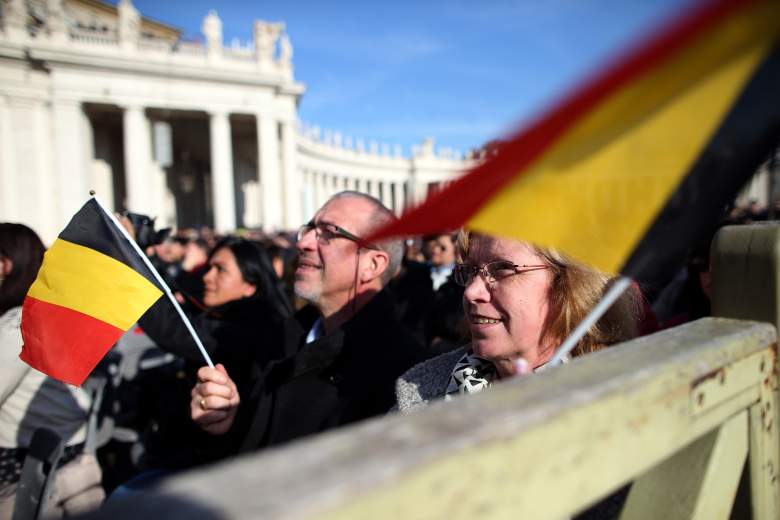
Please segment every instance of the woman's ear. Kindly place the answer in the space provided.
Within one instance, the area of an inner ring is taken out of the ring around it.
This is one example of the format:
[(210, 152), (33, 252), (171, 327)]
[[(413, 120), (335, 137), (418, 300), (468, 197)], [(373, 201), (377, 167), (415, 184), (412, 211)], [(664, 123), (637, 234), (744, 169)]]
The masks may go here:
[(256, 292), (258, 288), (254, 285), (247, 282), (244, 282), (243, 296), (246, 298), (253, 296)]
[(369, 283), (382, 276), (382, 274), (389, 268), (389, 256), (385, 251), (379, 250), (369, 252), (371, 253), (366, 255), (368, 261), (367, 265), (361, 270), (360, 281), (362, 283)]
[(9, 258), (4, 257), (0, 259), (0, 273), (3, 277), (7, 277), (13, 269), (13, 261)]

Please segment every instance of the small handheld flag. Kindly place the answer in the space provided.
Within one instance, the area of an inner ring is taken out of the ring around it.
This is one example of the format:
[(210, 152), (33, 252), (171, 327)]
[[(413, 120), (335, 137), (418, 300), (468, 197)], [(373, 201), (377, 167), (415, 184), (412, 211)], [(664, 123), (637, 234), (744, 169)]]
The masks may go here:
[(92, 197), (76, 214), (45, 254), (42, 266), (23, 303), (21, 331), (24, 343), (20, 358), (34, 368), (54, 378), (70, 384), (80, 385), (115, 342), (166, 292), (170, 291), (142, 253), (123, 231), (113, 216), (104, 210), (96, 199)]

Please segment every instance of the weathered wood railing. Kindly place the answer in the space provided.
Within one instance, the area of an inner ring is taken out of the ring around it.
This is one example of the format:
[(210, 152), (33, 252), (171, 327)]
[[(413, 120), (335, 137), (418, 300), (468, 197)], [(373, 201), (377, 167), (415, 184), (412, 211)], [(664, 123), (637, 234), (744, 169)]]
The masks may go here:
[[(745, 498), (736, 510), (760, 519), (780, 519), (780, 457), (776, 331), (773, 325), (719, 318), (709, 318), (607, 349), (544, 373), (503, 383), (485, 393), (448, 403), (438, 403), (419, 413), (384, 417), (254, 456), (243, 458), (172, 479), (160, 490), (127, 507), (118, 502), (101, 513), (108, 519), (151, 517), (180, 518), (512, 518), (533, 519), (570, 517), (633, 481), (621, 518), (729, 518), (737, 493)], [(747, 230), (718, 238), (714, 260), (715, 276), (744, 276), (744, 265), (728, 252)], [(776, 287), (777, 263), (765, 262), (763, 273), (749, 273), (758, 283), (748, 300), (713, 305), (721, 315), (765, 299), (757, 293)], [(734, 297), (727, 285), (716, 285), (715, 299)], [(777, 247), (778, 228), (774, 228), (774, 247), (761, 250), (771, 256)]]

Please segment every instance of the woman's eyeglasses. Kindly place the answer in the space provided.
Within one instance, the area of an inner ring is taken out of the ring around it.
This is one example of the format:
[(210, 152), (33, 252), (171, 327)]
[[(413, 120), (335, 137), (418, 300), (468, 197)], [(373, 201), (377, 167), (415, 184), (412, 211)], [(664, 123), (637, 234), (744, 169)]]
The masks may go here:
[(492, 284), (510, 276), (551, 267), (550, 265), (520, 265), (507, 261), (500, 260), (487, 263), (480, 267), (470, 264), (456, 264), (454, 268), (454, 279), (459, 285), (466, 286), (470, 285), (478, 274), (482, 276), (483, 280), (488, 284)]
[(362, 248), (376, 250), (377, 246), (368, 243), (363, 239), (336, 225), (331, 223), (322, 221), (318, 222), (311, 221), (299, 228), (297, 236), (297, 240), (301, 240), (306, 234), (313, 230), (318, 241), (323, 244), (329, 244), (331, 239), (338, 238), (344, 238), (356, 243)]

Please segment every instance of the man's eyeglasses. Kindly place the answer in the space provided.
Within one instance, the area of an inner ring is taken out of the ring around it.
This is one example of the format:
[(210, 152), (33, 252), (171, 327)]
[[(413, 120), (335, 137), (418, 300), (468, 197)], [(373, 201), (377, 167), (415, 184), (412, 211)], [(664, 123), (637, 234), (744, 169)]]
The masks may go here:
[(308, 233), (313, 230), (318, 241), (323, 244), (329, 244), (330, 240), (337, 238), (344, 238), (357, 243), (359, 247), (374, 250), (378, 250), (377, 246), (368, 243), (363, 239), (336, 225), (331, 223), (322, 221), (318, 222), (311, 221), (300, 227), (298, 231), (297, 238), (299, 241)]
[(550, 265), (518, 265), (508, 261), (499, 260), (487, 263), (480, 267), (470, 264), (456, 264), (454, 268), (454, 279), (459, 285), (466, 286), (470, 285), (478, 274), (482, 276), (483, 280), (488, 284), (492, 284), (510, 276), (527, 272), (544, 269), (551, 267)]

